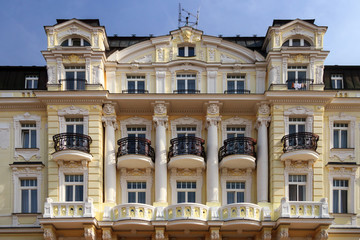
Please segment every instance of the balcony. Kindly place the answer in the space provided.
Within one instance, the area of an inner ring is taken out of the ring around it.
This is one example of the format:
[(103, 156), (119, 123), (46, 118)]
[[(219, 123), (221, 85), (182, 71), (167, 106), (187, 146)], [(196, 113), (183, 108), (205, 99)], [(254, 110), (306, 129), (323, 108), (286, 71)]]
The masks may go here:
[(286, 81), (287, 86), (289, 90), (303, 90), (305, 91), (310, 90), (310, 85), (312, 85), (314, 80), (312, 79), (290, 79)]
[(220, 148), (219, 153), (220, 168), (249, 168), (254, 169), (256, 164), (256, 159), (255, 148), (256, 142), (253, 138), (245, 137), (234, 137), (236, 138), (231, 138), (224, 141), (224, 145)]
[(128, 90), (123, 90), (122, 93), (129, 94), (146, 94), (150, 92), (148, 90), (140, 89), (126, 89)]
[(232, 220), (248, 220), (261, 221), (261, 207), (255, 204), (249, 203), (232, 203), (234, 204), (230, 204), (223, 206), (219, 209), (220, 213), (220, 219), (225, 221)]
[(290, 201), (289, 202), (287, 198), (282, 198), (280, 206), (278, 210), (277, 211), (280, 218), (329, 218), (328, 204), (326, 198), (321, 199), (320, 202), (306, 201)]
[(60, 84), (63, 84), (65, 90), (85, 90), (86, 79), (72, 78), (66, 78), (68, 79), (63, 79), (59, 80)]
[(224, 94), (250, 94), (250, 90), (242, 89), (233, 89), (231, 90), (226, 90), (225, 89)]
[(133, 220), (133, 219), (150, 221), (153, 220), (154, 215), (155, 211), (155, 207), (150, 205), (145, 204), (133, 203), (127, 203), (129, 204), (124, 204), (118, 205), (112, 208), (112, 214), (114, 221), (125, 220)]
[(117, 168), (154, 168), (155, 156), (154, 150), (151, 146), (151, 141), (144, 138), (134, 137), (127, 137), (118, 140), (117, 144), (119, 145), (117, 156)]
[(166, 219), (170, 221), (173, 220), (196, 220), (207, 221), (208, 217), (209, 209), (209, 207), (205, 205), (196, 203), (181, 203), (179, 204), (171, 205), (165, 208), (164, 210)]
[(45, 203), (44, 208), (44, 212), (43, 217), (46, 218), (82, 218), (95, 217), (94, 208), (92, 199), (88, 199), (88, 201), (86, 202), (53, 202), (52, 198), (47, 198), (47, 200)]
[(205, 168), (205, 157), (204, 144), (204, 140), (200, 138), (191, 136), (185, 136), (181, 137), (175, 138), (169, 141), (171, 145), (168, 154), (168, 164), (169, 168)]
[(315, 161), (319, 158), (319, 154), (316, 151), (317, 147), (317, 143), (319, 139), (319, 136), (310, 132), (298, 132), (300, 133), (295, 133), (284, 136), (281, 140), (283, 144), (283, 151), (285, 153), (281, 156), (281, 160), (285, 161), (286, 160), (310, 160)]
[(91, 137), (87, 135), (75, 133), (61, 133), (53, 136), (54, 145), (55, 151), (53, 154), (53, 160), (82, 160), (84, 159), (88, 161), (92, 160), (92, 156), (90, 153), (90, 145), (92, 141)]
[(196, 94), (200, 93), (200, 90), (190, 89), (183, 89), (179, 90), (174, 90), (173, 93), (180, 94)]

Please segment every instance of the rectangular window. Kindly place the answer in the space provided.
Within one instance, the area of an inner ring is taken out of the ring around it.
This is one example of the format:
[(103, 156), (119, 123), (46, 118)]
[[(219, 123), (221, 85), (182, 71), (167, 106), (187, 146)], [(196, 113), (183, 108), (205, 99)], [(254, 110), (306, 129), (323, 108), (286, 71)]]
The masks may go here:
[(236, 203), (240, 203), (245, 202), (245, 182), (226, 182), (227, 203), (228, 204)]
[(38, 87), (38, 81), (39, 77), (36, 75), (29, 75), (25, 76), (25, 89), (37, 89)]
[[(145, 141), (140, 139), (141, 138), (144, 139), (146, 139), (146, 127), (144, 126), (129, 126), (127, 127), (128, 139), (127, 148), (128, 154), (145, 154), (147, 150), (146, 151), (147, 146), (145, 145)], [(136, 140), (136, 138), (139, 138), (139, 139), (140, 140)]]
[(146, 202), (146, 182), (127, 182), (128, 199), (128, 203), (140, 203), (145, 204)]
[(84, 122), (83, 118), (67, 118), (65, 119), (66, 123), (66, 132), (69, 133), (74, 133), (83, 134), (84, 132)]
[(348, 146), (348, 124), (344, 123), (334, 123), (333, 136), (333, 147), (336, 148), (347, 148)]
[(181, 137), (188, 136), (195, 137), (196, 135), (196, 126), (188, 126), (184, 125), (186, 126), (177, 126), (176, 130), (177, 132), (177, 137)]
[(84, 199), (84, 186), (83, 175), (65, 175), (65, 201), (69, 202), (76, 201), (83, 201)]
[(245, 137), (245, 128), (246, 130), (245, 126), (227, 126), (226, 130), (227, 134), (227, 139), (238, 137)]
[(196, 75), (194, 74), (177, 74), (177, 92), (180, 93), (196, 93)]
[(226, 93), (231, 94), (244, 94), (245, 92), (245, 75), (227, 75), (227, 89)]
[(195, 56), (195, 48), (193, 47), (187, 46), (183, 46), (185, 47), (179, 47), (178, 50), (178, 56), (181, 57), (191, 57)]
[(333, 89), (343, 89), (343, 75), (341, 74), (332, 74), (331, 77), (331, 85)]
[(66, 75), (65, 84), (65, 89), (68, 90), (85, 90), (85, 81), (86, 83), (85, 74), (85, 67), (83, 66), (67, 66), (69, 67), (65, 67), (65, 77)]
[(308, 89), (308, 85), (306, 81), (306, 77), (307, 67), (305, 66), (288, 66), (287, 76), (288, 78), (287, 79), (288, 89), (302, 90), (306, 90)]
[(145, 76), (127, 76), (128, 89), (127, 90), (128, 93), (145, 93)]
[(334, 179), (333, 182), (333, 213), (346, 213), (348, 212), (347, 208), (348, 200), (348, 180), (344, 180)]
[(37, 179), (22, 179), (20, 180), (21, 200), (21, 212), (24, 213), (37, 213)]
[(289, 175), (289, 200), (292, 201), (306, 201), (306, 175)]
[(196, 182), (177, 182), (177, 203), (182, 203), (186, 202), (195, 203), (196, 201)]
[(21, 126), (21, 132), (22, 148), (36, 148), (36, 137), (37, 139), (36, 124), (34, 123), (22, 123)]

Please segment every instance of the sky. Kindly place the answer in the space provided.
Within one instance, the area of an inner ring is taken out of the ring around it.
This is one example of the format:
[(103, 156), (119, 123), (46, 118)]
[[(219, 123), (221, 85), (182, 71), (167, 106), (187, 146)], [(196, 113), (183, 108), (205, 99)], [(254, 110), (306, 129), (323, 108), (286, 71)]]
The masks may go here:
[(327, 65), (360, 65), (360, 47), (356, 43), (360, 37), (360, 0), (354, 0), (219, 0), (84, 0), (0, 0), (0, 66), (42, 66), (46, 64), (40, 51), (46, 49), (46, 36), (43, 26), (56, 24), (56, 19), (89, 18), (99, 19), (101, 25), (105, 26), (108, 37), (116, 34), (120, 36), (126, 36), (134, 34), (141, 36), (152, 34), (156, 36), (165, 35), (178, 28), (178, 6), (180, 2), (183, 8), (194, 13), (199, 10), (199, 24), (197, 28), (203, 31), (205, 35), (239, 36), (265, 36), (268, 27), (272, 25), (273, 19), (315, 19), (315, 24), (319, 26), (328, 26), (328, 30), (325, 36), (324, 49), (331, 51), (325, 63)]

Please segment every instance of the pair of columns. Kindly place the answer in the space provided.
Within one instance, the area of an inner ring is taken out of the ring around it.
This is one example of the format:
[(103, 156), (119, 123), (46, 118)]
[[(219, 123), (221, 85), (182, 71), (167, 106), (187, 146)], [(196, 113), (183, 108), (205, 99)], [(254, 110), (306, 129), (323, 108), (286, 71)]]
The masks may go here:
[[(166, 143), (166, 131), (168, 119), (167, 112), (167, 105), (163, 102), (159, 102), (154, 104), (154, 114), (153, 118), (156, 128), (155, 157), (155, 203), (167, 205), (167, 166)], [(219, 108), (220, 104), (217, 102), (209, 102), (207, 109), (207, 127), (208, 131), (207, 146), (207, 167), (206, 171), (207, 189), (207, 203), (219, 203), (219, 178), (218, 155), (218, 125), (221, 119)], [(105, 203), (116, 203), (116, 170), (115, 143), (116, 117), (114, 108), (112, 104), (106, 103), (103, 109), (104, 115), (102, 119), (105, 127)], [(267, 129), (270, 118), (270, 110), (268, 104), (261, 104), (258, 111), (257, 125), (258, 133), (257, 170), (257, 194), (258, 202), (268, 202), (268, 133)]]

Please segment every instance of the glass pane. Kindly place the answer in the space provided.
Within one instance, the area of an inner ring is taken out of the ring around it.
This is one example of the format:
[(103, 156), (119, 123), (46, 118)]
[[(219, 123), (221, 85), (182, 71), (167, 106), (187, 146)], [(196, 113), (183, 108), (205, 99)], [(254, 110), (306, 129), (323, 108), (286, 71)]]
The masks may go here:
[(289, 200), (292, 201), (297, 201), (297, 185), (289, 185)]
[(177, 87), (178, 91), (185, 90), (185, 80), (178, 80), (177, 83)]
[(341, 190), (341, 213), (347, 213), (347, 190)]
[(299, 71), (298, 74), (298, 79), (303, 80), (307, 79), (306, 78), (306, 71)]
[(177, 196), (178, 201), (176, 202), (180, 203), (184, 203), (185, 201), (185, 192), (179, 192), (178, 191)]
[(24, 213), (28, 213), (29, 211), (29, 190), (22, 190), (21, 193), (21, 208), (22, 208), (21, 212)]
[(83, 201), (83, 187), (82, 185), (79, 185), (75, 186), (75, 201)]
[(244, 90), (245, 86), (244, 85), (244, 81), (237, 81), (237, 90)]
[(30, 80), (29, 79), (26, 83), (26, 88), (28, 89), (32, 89), (32, 81)]
[(138, 84), (137, 89), (140, 90), (144, 90), (145, 88), (145, 82), (143, 81), (138, 81)]
[(233, 81), (228, 81), (227, 86), (227, 90), (231, 92), (229, 93), (233, 93), (233, 91), (235, 88), (235, 82)]
[(184, 56), (184, 47), (180, 47), (178, 50), (178, 56)]
[(339, 190), (333, 190), (333, 213), (339, 213)]
[(195, 192), (188, 192), (188, 202), (195, 203)]
[(136, 203), (136, 192), (128, 192), (128, 202), (131, 203)]
[(292, 42), (292, 46), (297, 47), (301, 46), (300, 45), (300, 39), (293, 39)]
[(29, 148), (29, 132), (28, 130), (24, 130), (22, 131), (23, 137), (23, 148)]
[(231, 204), (235, 202), (235, 192), (227, 192), (227, 204)]
[(66, 186), (66, 192), (65, 201), (73, 201), (73, 186)]
[(36, 148), (36, 130), (31, 130), (31, 148)]
[(37, 191), (38, 190), (35, 189), (31, 190), (31, 213), (37, 213)]
[(145, 204), (146, 200), (146, 196), (145, 192), (138, 192), (138, 203), (141, 203)]
[(291, 71), (288, 71), (288, 80), (295, 80), (295, 72)]
[(135, 90), (135, 81), (128, 81), (128, 88), (129, 92), (135, 92), (130, 90)]
[(72, 45), (75, 46), (80, 46), (81, 44), (81, 40), (78, 38), (73, 38), (72, 41)]
[(305, 125), (298, 125), (298, 132), (305, 132)]
[(195, 86), (195, 80), (188, 80), (188, 89), (191, 90), (195, 90), (196, 89)]
[(195, 56), (194, 47), (189, 47), (188, 50), (188, 56), (191, 56), (189, 57), (194, 56)]
[(299, 197), (298, 201), (306, 201), (306, 189), (305, 185), (299, 185)]
[(84, 80), (85, 80), (85, 71), (80, 71), (82, 72), (77, 72), (77, 79)]
[(66, 79), (74, 79), (75, 77), (75, 72), (66, 72)]
[(342, 130), (341, 133), (341, 148), (347, 148), (347, 130)]
[(76, 125), (76, 133), (83, 134), (83, 125)]
[(289, 134), (291, 134), (296, 133), (296, 125), (289, 125)]
[(227, 139), (234, 138), (235, 137), (235, 133), (228, 133), (227, 135)]
[(334, 130), (333, 134), (334, 136), (333, 135), (334, 140), (333, 144), (335, 145), (332, 147), (336, 148), (339, 148), (339, 130)]
[(66, 130), (67, 128), (66, 132), (69, 133), (74, 133), (74, 125), (66, 125)]
[(237, 192), (237, 203), (241, 203), (245, 201), (244, 198), (244, 192)]

